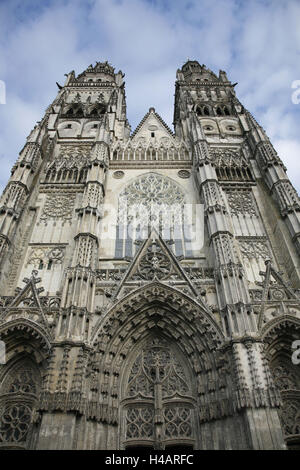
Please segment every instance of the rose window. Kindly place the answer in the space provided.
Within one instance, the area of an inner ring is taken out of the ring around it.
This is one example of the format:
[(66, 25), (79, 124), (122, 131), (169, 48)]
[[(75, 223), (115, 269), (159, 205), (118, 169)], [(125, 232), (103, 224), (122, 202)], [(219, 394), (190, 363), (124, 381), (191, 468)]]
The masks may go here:
[(19, 442), (24, 441), (29, 428), (31, 417), (31, 410), (28, 406), (15, 404), (6, 408), (1, 418), (0, 433), (0, 442)]
[(25, 361), (10, 370), (3, 384), (0, 395), (0, 443), (3, 445), (15, 443), (20, 443), (25, 448), (27, 444), (28, 432), (30, 428), (32, 411), (34, 409), (40, 386), (41, 378), (38, 369), (29, 361)]

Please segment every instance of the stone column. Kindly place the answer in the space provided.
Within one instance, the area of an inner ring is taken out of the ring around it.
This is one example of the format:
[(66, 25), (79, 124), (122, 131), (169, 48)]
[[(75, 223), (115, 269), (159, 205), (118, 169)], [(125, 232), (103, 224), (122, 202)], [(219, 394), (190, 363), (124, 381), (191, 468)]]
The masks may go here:
[[(71, 449), (77, 446), (76, 442), (78, 425), (76, 415), (81, 415), (85, 416), (88, 405), (85, 390), (85, 373), (90, 349), (88, 345), (90, 329), (90, 322), (91, 316), (94, 311), (94, 300), (96, 284), (96, 270), (98, 266), (98, 249), (100, 233), (100, 226), (106, 174), (109, 162), (109, 156), (108, 133), (103, 125), (99, 132), (91, 152), (90, 164), (81, 204), (76, 210), (77, 214), (77, 227), (74, 239), (74, 251), (71, 265), (67, 270), (64, 282), (60, 313), (56, 329), (56, 341), (54, 347), (53, 357), (45, 390), (42, 395), (41, 408), (45, 413), (42, 419), (39, 444), (38, 448), (44, 448)], [(61, 437), (58, 441), (56, 433), (58, 422), (61, 429)], [(65, 413), (56, 418), (52, 411)]]
[(235, 375), (235, 384), (231, 397), (236, 412), (243, 415), (245, 433), (249, 448), (258, 449), (268, 449), (285, 448), (283, 437), (278, 416), (277, 409), (280, 405), (280, 398), (271, 380), (269, 369), (264, 357), (249, 294), (248, 287), (241, 260), (235, 247), (231, 220), (225, 205), (226, 197), (218, 181), (213, 163), (210, 157), (209, 148), (196, 117), (191, 117), (195, 156), (195, 168), (202, 198), (204, 202), (204, 208), (215, 265), (215, 276), (218, 301), (223, 323), (224, 332), (229, 339), (229, 345), (234, 363)]
[(204, 202), (204, 210), (209, 232), (209, 240), (213, 253), (215, 264), (215, 272), (216, 286), (219, 306), (222, 317), (224, 330), (228, 336), (246, 334), (244, 333), (255, 332), (257, 329), (253, 312), (251, 305), (247, 283), (241, 261), (235, 248), (230, 217), (227, 211), (225, 203), (226, 197), (218, 181), (213, 163), (211, 160), (208, 145), (202, 134), (202, 130), (195, 116), (192, 116), (192, 132), (194, 143), (195, 158), (194, 163), (198, 183), (200, 187), (200, 194)]

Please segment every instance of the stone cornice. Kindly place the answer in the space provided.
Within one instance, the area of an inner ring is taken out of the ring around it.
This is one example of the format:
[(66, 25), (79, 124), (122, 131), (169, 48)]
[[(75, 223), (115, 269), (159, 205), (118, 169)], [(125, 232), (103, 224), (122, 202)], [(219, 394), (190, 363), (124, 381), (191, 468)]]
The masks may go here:
[(175, 82), (175, 86), (182, 86), (189, 87), (194, 86), (198, 88), (205, 87), (216, 87), (214, 86), (221, 87), (227, 87), (234, 88), (235, 85), (231, 84), (231, 82), (219, 82), (211, 81), (201, 82), (197, 82), (190, 80), (191, 81), (183, 80), (178, 80)]
[(111, 160), (109, 165), (110, 169), (120, 169), (118, 168), (127, 169), (142, 169), (146, 168), (153, 169), (159, 169), (168, 168), (181, 169), (192, 168), (192, 161), (183, 161), (185, 160), (177, 161), (136, 161), (132, 160), (132, 161)]

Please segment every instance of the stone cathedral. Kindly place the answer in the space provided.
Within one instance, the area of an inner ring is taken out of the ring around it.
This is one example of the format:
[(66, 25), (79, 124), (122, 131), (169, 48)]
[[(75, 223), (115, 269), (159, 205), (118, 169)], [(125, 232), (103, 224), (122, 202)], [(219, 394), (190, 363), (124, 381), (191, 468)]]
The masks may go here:
[(0, 201), (0, 336), (3, 354), (0, 369), (0, 448), (5, 449), (300, 449), (300, 358), (295, 347), (300, 339), (300, 201), (282, 162), (261, 126), (237, 98), (234, 87), (223, 70), (217, 75), (197, 61), (188, 61), (176, 73), (173, 133), (153, 107), (149, 109), (133, 133), (127, 120), (124, 74), (105, 62), (98, 62), (77, 76), (71, 71), (41, 121), (34, 127), (17, 159)]

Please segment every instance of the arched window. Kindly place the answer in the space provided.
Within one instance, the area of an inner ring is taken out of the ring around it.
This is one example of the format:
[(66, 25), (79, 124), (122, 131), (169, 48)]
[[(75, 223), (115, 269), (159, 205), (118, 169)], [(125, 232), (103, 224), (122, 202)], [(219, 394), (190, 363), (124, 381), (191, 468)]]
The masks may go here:
[(88, 170), (89, 169), (85, 167), (81, 169), (79, 175), (79, 181), (80, 183), (84, 183), (86, 180)]
[(190, 379), (189, 371), (183, 362), (175, 345), (169, 343), (162, 338), (152, 337), (140, 348), (124, 376), (124, 396), (122, 402), (123, 425), (121, 447), (126, 448), (151, 447), (157, 449), (162, 449), (173, 446), (193, 448), (195, 440), (195, 425), (193, 390)]
[(134, 255), (140, 242), (148, 238), (152, 229), (155, 229), (164, 240), (170, 241), (170, 245), (177, 256), (183, 255), (190, 256), (191, 254), (189, 240), (191, 229), (187, 220), (185, 220), (184, 207), (185, 198), (183, 192), (177, 184), (170, 179), (155, 173), (149, 173), (140, 177), (127, 186), (122, 192), (119, 197), (119, 203), (115, 257), (120, 258), (126, 256), (130, 257)]
[(27, 448), (30, 438), (32, 417), (32, 413), (37, 401), (41, 383), (41, 377), (38, 369), (34, 362), (29, 359), (25, 359), (12, 366), (1, 381), (0, 398), (0, 447), (12, 447)]

